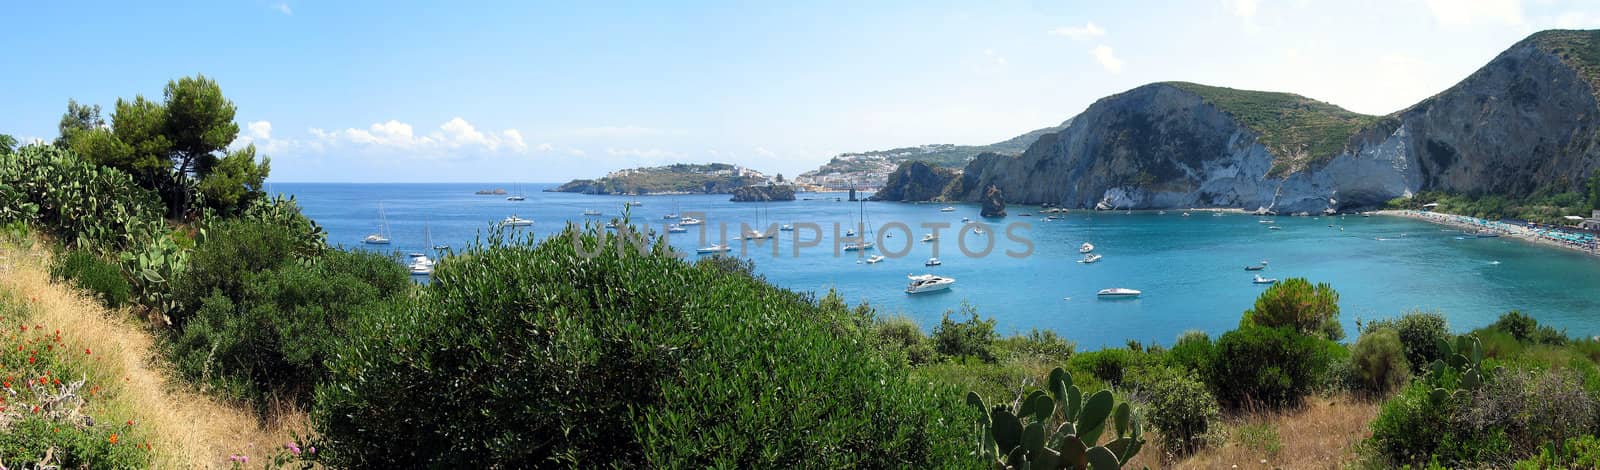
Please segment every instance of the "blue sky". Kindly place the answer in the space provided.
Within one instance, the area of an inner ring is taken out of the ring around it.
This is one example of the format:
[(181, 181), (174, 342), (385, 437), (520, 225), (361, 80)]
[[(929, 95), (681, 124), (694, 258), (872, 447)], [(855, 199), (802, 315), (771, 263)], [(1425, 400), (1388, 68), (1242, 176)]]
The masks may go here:
[(168, 79), (200, 73), (216, 78), (238, 106), (241, 135), (273, 158), (273, 181), (552, 181), (598, 176), (612, 169), (681, 161), (726, 161), (791, 176), (815, 167), (836, 153), (932, 143), (985, 144), (1063, 121), (1101, 97), (1154, 81), (1184, 80), (1231, 87), (1294, 92), (1367, 113), (1389, 113), (1445, 89), (1527, 34), (1547, 28), (1600, 28), (1600, 2), (1568, 0), (1451, 0), (1056, 2), (754, 2), (720, 3), (246, 1), (206, 2), (30, 2), (9, 6), (0, 36), (0, 133), (51, 140), (68, 97), (110, 108), (118, 97), (157, 96)]

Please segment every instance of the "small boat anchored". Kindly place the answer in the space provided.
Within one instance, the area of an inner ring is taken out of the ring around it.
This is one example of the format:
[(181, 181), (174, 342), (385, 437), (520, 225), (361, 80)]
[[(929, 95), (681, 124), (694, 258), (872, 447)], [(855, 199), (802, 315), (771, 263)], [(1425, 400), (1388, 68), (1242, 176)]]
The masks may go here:
[(702, 220), (691, 217), (683, 217), (678, 223), (678, 225), (683, 226), (691, 226), (704, 224)]
[(1266, 268), (1266, 264), (1261, 264), (1259, 265), (1244, 266), (1244, 270), (1249, 271), (1260, 271)]
[(1098, 261), (1104, 257), (1098, 254), (1093, 254), (1091, 253), (1086, 255), (1083, 259), (1079, 260), (1079, 263), (1088, 264), (1094, 263)]
[(865, 260), (865, 264), (876, 264), (884, 260), (886, 258), (882, 255), (873, 255)]
[(955, 279), (928, 274), (921, 275), (907, 275), (910, 282), (905, 291), (908, 294), (914, 294), (938, 291), (948, 289), (955, 283)]
[(1093, 252), (1096, 246), (1088, 242), (1086, 242), (1081, 245), (1080, 244), (1079, 253), (1087, 254)]
[(525, 226), (530, 226), (534, 224), (533, 220), (520, 218), (516, 215), (512, 215), (502, 220), (502, 224), (506, 226), (518, 227)]
[(1143, 293), (1138, 290), (1126, 288), (1108, 288), (1097, 291), (1097, 296), (1104, 298), (1134, 298), (1139, 296)]
[(713, 254), (724, 253), (732, 250), (732, 248), (723, 244), (714, 244), (709, 246), (696, 249), (696, 254)]
[(1274, 278), (1264, 278), (1258, 274), (1253, 277), (1252, 283), (1257, 284), (1274, 284), (1278, 282), (1278, 279)]
[(688, 231), (688, 229), (678, 224), (670, 224), (667, 228), (667, 233), (684, 233)]
[(940, 209), (941, 212), (952, 212), (956, 209), (952, 206), (947, 206)]
[(921, 242), (927, 243), (937, 241), (938, 239), (937, 235), (933, 234), (934, 233), (930, 233), (925, 235), (925, 236), (921, 238)]
[(939, 266), (942, 265), (942, 261), (938, 257), (934, 257), (929, 259), (923, 264), (927, 267)]

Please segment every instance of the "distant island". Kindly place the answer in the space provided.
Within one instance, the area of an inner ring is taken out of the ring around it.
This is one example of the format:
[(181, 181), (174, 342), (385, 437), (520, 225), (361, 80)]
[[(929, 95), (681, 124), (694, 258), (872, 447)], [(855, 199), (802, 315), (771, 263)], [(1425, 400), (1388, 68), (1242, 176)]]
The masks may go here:
[(841, 153), (817, 169), (803, 173), (794, 179), (796, 183), (825, 190), (837, 190), (879, 188), (885, 185), (890, 174), (894, 172), (901, 163), (912, 161), (924, 162), (935, 167), (951, 169), (960, 169), (979, 154), (991, 152), (1012, 155), (1020, 154), (1043, 134), (1060, 131), (1070, 124), (1070, 120), (1056, 126), (1034, 130), (1001, 142), (985, 145), (933, 144), (873, 151)]
[(578, 179), (545, 191), (605, 195), (715, 194), (732, 194), (738, 189), (751, 186), (783, 182), (781, 174), (772, 179), (761, 172), (733, 164), (718, 163), (694, 164), (681, 163), (663, 166), (626, 169), (612, 172), (599, 179)]

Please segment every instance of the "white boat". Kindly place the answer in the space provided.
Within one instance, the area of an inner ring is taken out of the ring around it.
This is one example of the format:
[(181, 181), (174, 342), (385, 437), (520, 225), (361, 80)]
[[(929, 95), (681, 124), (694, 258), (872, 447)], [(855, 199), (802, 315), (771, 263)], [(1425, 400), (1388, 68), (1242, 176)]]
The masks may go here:
[(1182, 215), (1184, 217), (1188, 217), (1192, 215), (1188, 212), (1183, 212)]
[(1086, 264), (1094, 263), (1098, 261), (1102, 258), (1102, 255), (1091, 253), (1086, 255), (1083, 259), (1078, 262)]
[(747, 231), (744, 238), (748, 240), (759, 240), (770, 239), (775, 235), (757, 230), (752, 229), (752, 230)]
[(678, 224), (670, 224), (667, 228), (667, 233), (684, 233), (688, 231), (688, 229)]
[(447, 250), (451, 247), (447, 244), (435, 244), (437, 245), (433, 245), (433, 249), (438, 250)]
[(1079, 252), (1085, 254), (1091, 253), (1095, 248), (1095, 246), (1088, 242), (1086, 242), (1080, 245)]
[(631, 207), (642, 206), (643, 204), (642, 202), (638, 201), (630, 201), (625, 203), (625, 206)]
[(603, 214), (599, 211), (587, 209), (583, 211), (583, 216), (599, 216)]
[(1255, 275), (1252, 281), (1255, 284), (1274, 284), (1278, 282), (1278, 279), (1274, 278), (1265, 278), (1259, 275)]
[(1268, 219), (1262, 219), (1257, 221), (1259, 222), (1257, 223), (1264, 224), (1271, 224), (1275, 222), (1275, 221)]
[(875, 246), (874, 242), (868, 241), (860, 241), (849, 243), (843, 246), (843, 251), (849, 252), (854, 251), (861, 251), (872, 250)]
[(1141, 296), (1142, 291), (1126, 288), (1108, 288), (1097, 291), (1097, 296), (1107, 298), (1129, 298)]
[(710, 254), (727, 252), (732, 250), (732, 248), (723, 244), (714, 244), (707, 247), (703, 247), (696, 250), (696, 254)]
[(858, 218), (858, 225), (865, 227), (862, 236), (855, 238), (856, 234), (854, 230), (848, 230), (845, 238), (852, 240), (844, 245), (843, 250), (847, 252), (872, 250), (875, 245), (870, 235), (871, 231), (871, 224), (865, 220), (865, 198), (859, 201), (860, 212)]
[(848, 238), (849, 237), (856, 237), (856, 233), (854, 229), (849, 229), (845, 232), (844, 236)]
[(522, 193), (520, 189), (520, 184), (516, 184), (516, 193), (513, 194), (507, 197), (506, 200), (511, 201), (524, 201), (526, 198)]
[(980, 227), (976, 227), (973, 229), (973, 233), (978, 235), (982, 235), (986, 233), (986, 231)]
[(794, 231), (794, 227), (793, 226), (788, 224), (784, 224), (778, 229), (781, 231)]
[(925, 266), (929, 267), (942, 265), (942, 261), (936, 257), (934, 257), (929, 259), (925, 262)]
[(662, 217), (664, 220), (669, 220), (678, 219), (680, 218), (678, 214), (674, 213), (670, 213), (665, 215)]
[(607, 222), (604, 226), (604, 228), (614, 230), (618, 228), (618, 225), (614, 222)]
[(921, 238), (921, 242), (933, 242), (938, 240), (937, 234), (930, 233)]
[(947, 206), (945, 207), (940, 209), (941, 212), (952, 212), (956, 209), (952, 206)]
[(1275, 226), (1269, 226), (1268, 229), (1271, 230), (1281, 230), (1281, 227), (1277, 226), (1273, 225)]
[(906, 289), (906, 293), (911, 294), (923, 293), (944, 290), (948, 289), (955, 283), (955, 279), (938, 276), (930, 274), (924, 274), (922, 275), (908, 275), (910, 282)]
[(409, 266), (410, 273), (413, 275), (431, 275), (434, 270), (432, 263), (428, 264), (413, 264)]
[(380, 217), (379, 232), (370, 234), (363, 239), (363, 243), (367, 244), (384, 245), (390, 244), (391, 240), (388, 235), (389, 229), (387, 223), (386, 216), (380, 201), (378, 207)]
[(512, 215), (502, 220), (502, 225), (515, 227), (522, 226), (530, 226), (534, 224), (533, 220), (520, 218), (516, 215)]
[(882, 255), (874, 255), (864, 260), (868, 264), (875, 264), (881, 262), (886, 258)]
[(961, 220), (962, 223), (970, 222), (970, 218), (968, 217), (963, 217)]
[(679, 221), (678, 225), (683, 226), (688, 226), (699, 225), (704, 224), (702, 220), (691, 217), (684, 217)]

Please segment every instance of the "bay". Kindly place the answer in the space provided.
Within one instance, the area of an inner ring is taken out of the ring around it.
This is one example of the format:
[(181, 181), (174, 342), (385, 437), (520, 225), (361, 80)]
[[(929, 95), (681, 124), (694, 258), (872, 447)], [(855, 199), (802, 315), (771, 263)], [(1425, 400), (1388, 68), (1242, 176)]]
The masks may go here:
[[(1244, 266), (1268, 259), (1264, 277), (1302, 277), (1331, 284), (1341, 295), (1341, 321), (1352, 338), (1357, 320), (1392, 317), (1413, 309), (1441, 311), (1457, 332), (1486, 325), (1513, 308), (1579, 337), (1600, 334), (1600, 262), (1593, 257), (1509, 239), (1458, 239), (1459, 232), (1442, 226), (1397, 217), (1274, 217), (1275, 231), (1246, 214), (1212, 214), (1073, 212), (1056, 221), (1018, 215), (1039, 208), (1012, 205), (1009, 218), (983, 220), (976, 205), (956, 204), (953, 212), (940, 212), (942, 205), (844, 201), (843, 193), (801, 193), (795, 202), (733, 203), (726, 195), (604, 196), (541, 192), (552, 184), (522, 184), (526, 201), (472, 194), (480, 188), (515, 188), (509, 183), (449, 184), (348, 184), (274, 183), (269, 190), (296, 196), (305, 213), (327, 229), (329, 244), (394, 253), (431, 251), (423, 236), (425, 226), (434, 243), (463, 248), (493, 223), (513, 214), (536, 222), (525, 230), (541, 238), (559, 233), (567, 222), (600, 222), (619, 215), (628, 200), (644, 203), (631, 211), (633, 223), (646, 223), (661, 231), (666, 213), (704, 213), (706, 241), (698, 230), (668, 236), (670, 244), (693, 255), (694, 248), (718, 241), (717, 229), (723, 225), (736, 255), (753, 260), (757, 272), (776, 285), (822, 295), (832, 288), (851, 303), (867, 302), (883, 314), (906, 316), (931, 330), (944, 314), (968, 306), (993, 319), (1002, 333), (1049, 328), (1087, 348), (1121, 345), (1127, 339), (1168, 345), (1182, 331), (1197, 329), (1215, 335), (1232, 329), (1266, 285), (1253, 284)], [(908, 252), (873, 265), (853, 253), (835, 254), (834, 223), (841, 233), (855, 223), (863, 209), (881, 243), (877, 253)], [(797, 235), (802, 242), (817, 239), (811, 231), (781, 232), (775, 257), (770, 243), (741, 252), (740, 225), (815, 224), (823, 231), (819, 244), (793, 252)], [(905, 295), (906, 275), (932, 273), (958, 280), (948, 292)], [(966, 247), (978, 252), (992, 239), (993, 252), (981, 257), (963, 255), (956, 245), (963, 216), (990, 226), (986, 235), (966, 234)], [(936, 247), (916, 241), (930, 231), (922, 224), (947, 224), (938, 247), (943, 266), (923, 267)], [(361, 245), (361, 239), (378, 228), (380, 202), (390, 227), (391, 245)], [(1094, 293), (1109, 286), (1143, 290), (1138, 299), (1101, 300)], [(1077, 263), (1080, 243), (1091, 242), (1104, 258), (1096, 264)], [(584, 217), (586, 208), (604, 212), (604, 217)], [(911, 230), (881, 229), (897, 222)], [(1005, 253), (1027, 251), (1032, 253), (1014, 258)]]

